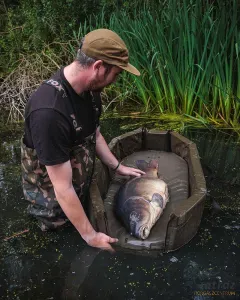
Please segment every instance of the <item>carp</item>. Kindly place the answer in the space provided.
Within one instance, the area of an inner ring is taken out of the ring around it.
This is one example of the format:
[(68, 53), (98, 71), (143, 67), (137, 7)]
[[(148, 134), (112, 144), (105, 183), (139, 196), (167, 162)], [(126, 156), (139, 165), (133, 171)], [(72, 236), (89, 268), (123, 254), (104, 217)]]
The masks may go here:
[(144, 160), (137, 160), (136, 163), (137, 167), (147, 173), (139, 177), (134, 177), (121, 186), (115, 197), (115, 210), (118, 217), (124, 224), (126, 228), (130, 233), (132, 235), (140, 239), (146, 239), (149, 235), (152, 228), (163, 212), (166, 205), (169, 200), (169, 196), (167, 184), (158, 176), (158, 160), (151, 160), (149, 163)]

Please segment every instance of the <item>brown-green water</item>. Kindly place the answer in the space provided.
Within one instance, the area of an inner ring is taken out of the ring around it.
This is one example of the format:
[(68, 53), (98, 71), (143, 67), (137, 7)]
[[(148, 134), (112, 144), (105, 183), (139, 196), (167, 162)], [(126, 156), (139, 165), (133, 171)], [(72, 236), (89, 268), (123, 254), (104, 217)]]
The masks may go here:
[[(106, 252), (100, 252), (87, 246), (73, 227), (69, 225), (54, 232), (42, 233), (38, 228), (34, 220), (27, 216), (25, 211), (27, 204), (23, 198), (21, 184), (19, 139), (21, 134), (21, 130), (16, 134), (12, 131), (7, 131), (1, 135), (0, 152), (0, 198), (1, 202), (0, 219), (0, 299), (34, 299), (38, 300), (57, 299), (122, 299), (132, 300), (145, 299), (239, 299), (240, 283), (240, 264), (239, 260), (240, 250), (240, 145), (237, 141), (237, 137), (230, 132), (225, 131), (201, 129), (189, 129), (180, 125), (182, 133), (196, 143), (199, 151), (207, 183), (208, 195), (202, 220), (198, 233), (187, 245), (175, 252), (162, 255), (157, 258), (121, 253), (113, 255)], [(129, 120), (105, 119), (102, 125), (102, 131), (108, 142), (113, 137), (129, 130)], [(30, 231), (4, 242), (4, 238), (26, 229)], [(131, 121), (131, 130), (139, 126), (139, 121)], [(156, 123), (147, 122), (146, 127), (156, 126)], [(163, 127), (164, 123), (158, 126)]]

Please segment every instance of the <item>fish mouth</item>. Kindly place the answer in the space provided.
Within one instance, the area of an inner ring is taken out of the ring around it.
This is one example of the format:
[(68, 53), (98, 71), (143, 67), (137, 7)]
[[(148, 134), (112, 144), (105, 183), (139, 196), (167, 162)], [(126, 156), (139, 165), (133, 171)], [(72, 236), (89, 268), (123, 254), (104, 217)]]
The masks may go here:
[(150, 232), (149, 228), (145, 225), (143, 226), (139, 229), (139, 233), (138, 234), (141, 239), (145, 239), (149, 236)]

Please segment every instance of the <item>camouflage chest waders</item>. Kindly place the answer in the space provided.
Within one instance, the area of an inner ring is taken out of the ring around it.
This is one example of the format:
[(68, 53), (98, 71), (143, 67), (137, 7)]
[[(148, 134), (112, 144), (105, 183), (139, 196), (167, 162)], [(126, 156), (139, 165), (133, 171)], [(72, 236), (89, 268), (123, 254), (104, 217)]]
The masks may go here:
[[(68, 221), (57, 200), (55, 194), (54, 189), (47, 172), (46, 167), (39, 162), (36, 151), (37, 150), (26, 147), (22, 138), (21, 147), (21, 160), (22, 172), (23, 190), (25, 199), (31, 202), (28, 207), (28, 213), (34, 216), (38, 219), (40, 226), (42, 230), (52, 229), (62, 225)], [(72, 178), (73, 186), (84, 207), (85, 207), (87, 199), (93, 173), (96, 153), (96, 129), (92, 134), (84, 139), (84, 143), (75, 145), (71, 150), (70, 155), (70, 160), (72, 168)], [(80, 122), (75, 119), (75, 114), (71, 114), (71, 118), (73, 119), (73, 124), (76, 131), (76, 136), (79, 136), (81, 129)], [(45, 83), (55, 86), (59, 90), (57, 91), (63, 90), (62, 85), (57, 81), (52, 81), (50, 80)], [(92, 94), (92, 102), (95, 113), (95, 121), (97, 125), (98, 110)]]

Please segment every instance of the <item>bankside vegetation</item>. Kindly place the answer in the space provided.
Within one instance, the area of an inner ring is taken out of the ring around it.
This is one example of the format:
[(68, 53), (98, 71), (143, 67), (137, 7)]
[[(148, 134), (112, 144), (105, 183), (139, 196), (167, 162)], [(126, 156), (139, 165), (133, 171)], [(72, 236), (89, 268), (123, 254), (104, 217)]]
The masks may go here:
[(119, 111), (127, 104), (132, 112), (181, 114), (196, 119), (203, 123), (222, 124), (233, 127), (238, 127), (240, 115), (240, 44), (239, 18), (240, 6), (237, 0), (200, 0), (136, 1), (132, 4), (127, 1), (78, 1), (74, 0), (62, 1), (50, 1), (44, 0), (38, 1), (22, 0), (22, 1), (2, 2), (1, 35), (0, 45), (1, 49), (0, 90), (0, 106), (8, 109), (10, 120), (18, 120), (22, 118), (24, 107), (28, 97), (41, 81), (47, 78), (61, 66), (65, 65), (73, 59), (80, 40), (88, 31), (103, 27), (116, 31), (125, 41), (130, 50), (130, 60), (141, 72), (141, 76), (137, 78), (130, 75), (125, 72), (115, 86), (107, 88), (104, 94), (104, 108)]

